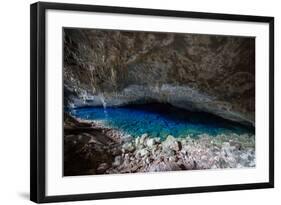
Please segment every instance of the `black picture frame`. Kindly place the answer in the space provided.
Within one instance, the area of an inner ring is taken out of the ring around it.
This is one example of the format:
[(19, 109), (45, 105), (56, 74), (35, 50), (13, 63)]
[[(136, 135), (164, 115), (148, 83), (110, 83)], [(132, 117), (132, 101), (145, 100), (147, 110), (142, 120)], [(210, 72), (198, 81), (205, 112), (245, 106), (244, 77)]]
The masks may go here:
[[(224, 14), (180, 11), (137, 8), (114, 7), (90, 5), (55, 3), (39, 2), (31, 5), (30, 10), (30, 89), (30, 157), (30, 199), (35, 202), (39, 203), (68, 201), (85, 200), (91, 200), (115, 198), (148, 196), (192, 193), (205, 192), (212, 192), (238, 190), (253, 189), (270, 188), (274, 188), (274, 17)], [(46, 74), (45, 65), (45, 41), (46, 33), (45, 29), (46, 21), (46, 9), (60, 10), (111, 13), (131, 14), (142, 15), (161, 16), (202, 19), (228, 20), (233, 21), (262, 22), (269, 24), (269, 92), (269, 169), (269, 182), (232, 185), (209, 186), (185, 188), (178, 188), (151, 190), (130, 191), (120, 192), (96, 193), (67, 195), (53, 196), (46, 196), (45, 166), (45, 149), (46, 141), (45, 137), (46, 129), (45, 125), (46, 107), (46, 95), (45, 91), (46, 87), (45, 74)]]

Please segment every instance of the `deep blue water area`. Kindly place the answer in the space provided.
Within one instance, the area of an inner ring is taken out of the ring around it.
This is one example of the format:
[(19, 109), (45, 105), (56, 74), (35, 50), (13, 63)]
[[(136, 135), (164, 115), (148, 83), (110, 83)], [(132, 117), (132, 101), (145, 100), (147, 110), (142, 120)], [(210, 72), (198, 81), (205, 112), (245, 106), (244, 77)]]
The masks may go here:
[(94, 120), (102, 120), (107, 127), (115, 128), (119, 130), (136, 137), (146, 133), (150, 134), (148, 136), (164, 138), (168, 135), (172, 135), (175, 137), (183, 137), (189, 135), (196, 137), (197, 135), (205, 133), (212, 136), (220, 134), (234, 133), (239, 134), (249, 133), (254, 134), (254, 128), (243, 125), (236, 122), (233, 122), (211, 114), (202, 112), (192, 112), (177, 108), (167, 104), (147, 104), (143, 105), (134, 105), (119, 107), (108, 107), (105, 109), (102, 107), (91, 107), (77, 108), (69, 110), (70, 114), (81, 119)]

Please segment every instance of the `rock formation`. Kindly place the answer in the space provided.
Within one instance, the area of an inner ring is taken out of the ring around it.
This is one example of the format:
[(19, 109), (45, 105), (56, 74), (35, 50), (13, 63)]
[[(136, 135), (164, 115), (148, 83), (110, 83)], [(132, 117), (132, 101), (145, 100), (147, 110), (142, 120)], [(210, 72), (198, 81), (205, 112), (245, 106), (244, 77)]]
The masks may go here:
[(170, 135), (163, 141), (158, 138), (152, 138), (145, 133), (136, 138), (124, 135), (117, 130), (104, 128), (103, 126), (85, 121), (76, 120), (65, 113), (64, 138), (64, 176), (103, 174), (146, 172), (192, 170), (213, 169), (232, 168), (255, 167), (256, 163), (255, 154), (255, 140), (254, 136), (246, 134), (242, 135), (233, 134), (229, 135), (210, 136), (206, 134), (202, 135), (197, 138), (192, 138), (188, 136), (184, 138), (175, 138)]
[(72, 106), (76, 107), (90, 105), (116, 106), (135, 103), (158, 102), (170, 103), (175, 106), (191, 110), (198, 110), (212, 113), (227, 119), (254, 125), (255, 119), (255, 38), (243, 37), (209, 35), (170, 33), (119, 31), (88, 29), (77, 29), (65, 28), (64, 33), (64, 92), (65, 106)]

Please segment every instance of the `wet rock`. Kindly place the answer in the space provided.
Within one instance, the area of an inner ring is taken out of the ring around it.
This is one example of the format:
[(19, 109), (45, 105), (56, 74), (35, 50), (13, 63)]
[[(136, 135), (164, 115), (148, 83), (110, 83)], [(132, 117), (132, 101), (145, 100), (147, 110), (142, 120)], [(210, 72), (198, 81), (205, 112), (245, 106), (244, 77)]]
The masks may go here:
[[(197, 138), (192, 138), (188, 136), (183, 138), (175, 138), (170, 134), (163, 142), (158, 138), (149, 138), (148, 134), (144, 134), (137, 138), (129, 140), (119, 140), (120, 143), (114, 142), (113, 145), (111, 140), (107, 140), (108, 134), (112, 133), (116, 133), (119, 138), (123, 137), (120, 133), (107, 129), (102, 129), (97, 124), (94, 128), (103, 130), (104, 135), (98, 137), (89, 133), (83, 133), (75, 135), (72, 134), (65, 136), (65, 152), (75, 148), (75, 156), (66, 155), (65, 160), (70, 160), (78, 155), (82, 157), (78, 160), (84, 161), (83, 166), (89, 164), (84, 173), (86, 174), (123, 173), (157, 171), (189, 170), (200, 169), (234, 168), (255, 167), (256, 162), (255, 157), (255, 145), (254, 136), (246, 136), (242, 137), (239, 135), (228, 135), (222, 134), (218, 136), (211, 136), (204, 134)], [(129, 139), (132, 137), (124, 137)]]

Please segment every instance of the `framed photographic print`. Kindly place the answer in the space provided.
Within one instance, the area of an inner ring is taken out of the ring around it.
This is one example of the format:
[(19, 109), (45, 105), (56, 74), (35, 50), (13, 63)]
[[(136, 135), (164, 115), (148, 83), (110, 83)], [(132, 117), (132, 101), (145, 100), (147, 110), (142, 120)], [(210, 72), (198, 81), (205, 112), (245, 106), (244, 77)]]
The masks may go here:
[(145, 196), (267, 188), (274, 187), (274, 17), (221, 14), (165, 10), (38, 2), (31, 5), (31, 178), (31, 200), (38, 203), (51, 202)]

